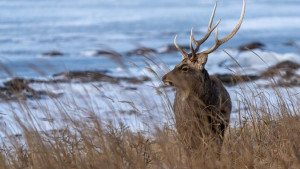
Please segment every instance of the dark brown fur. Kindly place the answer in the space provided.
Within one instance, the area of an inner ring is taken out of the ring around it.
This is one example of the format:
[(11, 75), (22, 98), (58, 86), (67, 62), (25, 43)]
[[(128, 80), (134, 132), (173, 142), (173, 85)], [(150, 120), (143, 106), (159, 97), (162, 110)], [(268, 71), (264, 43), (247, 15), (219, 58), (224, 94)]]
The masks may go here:
[[(229, 124), (231, 109), (231, 101), (230, 96), (222, 84), (217, 78), (209, 76), (208, 72), (204, 69), (199, 69), (195, 67), (195, 64), (188, 59), (185, 59), (171, 71), (163, 77), (163, 81), (167, 84), (174, 86), (176, 90), (176, 94), (174, 104), (174, 110), (176, 122), (176, 127), (181, 138), (188, 147), (193, 149), (199, 147), (202, 143), (211, 141), (212, 139), (218, 145), (222, 145), (225, 130)], [(216, 146), (218, 150), (219, 151), (220, 146)]]
[[(199, 40), (194, 39), (193, 30), (191, 28), (190, 45), (191, 52), (189, 54), (177, 45), (176, 40), (177, 36), (175, 36), (174, 43), (175, 46), (182, 55), (183, 59), (173, 70), (166, 74), (163, 78), (164, 83), (175, 87), (176, 93), (174, 104), (174, 110), (176, 122), (176, 127), (181, 138), (185, 143), (187, 148), (192, 149), (197, 149), (203, 145), (210, 145), (211, 143), (218, 145), (209, 148), (215, 148), (219, 154), (223, 140), (225, 131), (229, 123), (232, 104), (231, 103), (230, 95), (219, 80), (215, 77), (210, 77), (208, 73), (204, 67), (207, 62), (208, 55), (216, 50), (219, 46), (223, 44), (233, 37), (239, 29), (242, 23), (245, 11), (245, 0), (243, 0), (243, 6), (239, 21), (231, 32), (225, 37), (221, 39), (218, 39), (217, 27), (220, 21), (220, 19), (213, 27), (212, 24), (217, 4), (215, 4), (208, 26), (208, 29), (204, 37)], [(216, 28), (215, 39), (215, 44), (207, 50), (197, 53), (201, 46)], [(195, 44), (195, 48), (194, 50), (193, 44)]]

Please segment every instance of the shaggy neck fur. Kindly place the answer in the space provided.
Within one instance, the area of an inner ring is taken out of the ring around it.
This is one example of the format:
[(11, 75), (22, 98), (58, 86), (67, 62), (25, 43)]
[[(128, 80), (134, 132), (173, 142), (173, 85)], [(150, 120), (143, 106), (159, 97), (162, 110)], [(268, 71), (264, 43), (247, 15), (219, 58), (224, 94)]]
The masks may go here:
[(215, 83), (215, 82), (211, 80), (209, 75), (207, 71), (204, 69), (203, 68), (202, 72), (204, 76), (199, 78), (198, 80), (201, 81), (200, 86), (198, 82), (194, 84), (198, 84), (199, 86), (192, 86), (192, 89), (189, 91), (185, 91), (178, 89), (176, 89), (176, 93), (177, 97), (182, 98), (182, 101), (197, 101), (195, 100), (201, 101), (204, 105), (209, 106), (215, 106), (218, 104), (218, 100), (219, 94), (218, 88)]

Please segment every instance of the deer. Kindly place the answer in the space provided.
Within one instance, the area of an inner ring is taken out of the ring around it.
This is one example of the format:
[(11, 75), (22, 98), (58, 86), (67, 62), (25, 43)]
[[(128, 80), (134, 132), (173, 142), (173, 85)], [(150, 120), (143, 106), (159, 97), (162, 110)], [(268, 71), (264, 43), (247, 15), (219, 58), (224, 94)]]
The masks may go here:
[[(193, 28), (191, 29), (190, 40), (190, 47), (191, 53), (188, 53), (179, 47), (176, 42), (177, 36), (175, 36), (174, 41), (175, 46), (182, 56), (182, 61), (172, 70), (163, 76), (162, 80), (165, 85), (175, 87), (175, 97), (173, 105), (173, 109), (175, 117), (175, 127), (181, 140), (183, 140), (188, 149), (197, 149), (201, 143), (206, 144), (206, 142), (213, 142), (217, 152), (220, 152), (223, 143), (225, 132), (229, 125), (232, 106), (230, 95), (220, 80), (219, 80), (214, 76), (210, 76), (205, 67), (208, 59), (208, 55), (213, 52), (235, 35), (241, 26), (244, 17), (245, 9), (245, 0), (243, 0), (243, 5), (239, 20), (237, 24), (232, 31), (227, 36), (222, 39), (218, 39), (218, 27), (220, 20), (213, 26), (212, 25), (217, 7), (217, 3), (215, 3), (209, 22), (207, 31), (203, 38), (199, 40), (194, 39)], [(210, 36), (215, 29), (215, 44), (210, 48), (202, 52), (198, 52), (201, 46)]]

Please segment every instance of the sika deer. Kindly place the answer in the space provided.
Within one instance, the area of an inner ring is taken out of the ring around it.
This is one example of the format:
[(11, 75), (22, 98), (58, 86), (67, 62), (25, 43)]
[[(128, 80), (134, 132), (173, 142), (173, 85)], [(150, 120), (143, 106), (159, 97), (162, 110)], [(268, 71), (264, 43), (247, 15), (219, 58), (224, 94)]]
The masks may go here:
[[(243, 6), (239, 21), (231, 33), (219, 41), (217, 27), (220, 21), (220, 19), (212, 28), (212, 24), (214, 17), (217, 4), (215, 4), (208, 26), (207, 32), (203, 38), (197, 41), (193, 35), (193, 30), (191, 30), (190, 45), (191, 53), (187, 53), (178, 46), (176, 42), (176, 36), (174, 40), (175, 46), (183, 56), (183, 60), (170, 72), (163, 76), (162, 80), (167, 85), (175, 86), (176, 93), (173, 107), (175, 115), (176, 124), (175, 125), (181, 139), (182, 139), (189, 149), (194, 149), (198, 148), (200, 144), (209, 141), (216, 143), (217, 151), (219, 152), (222, 144), (225, 130), (229, 124), (231, 109), (231, 102), (230, 95), (219, 80), (214, 77), (209, 75), (205, 67), (207, 61), (208, 55), (216, 50), (221, 45), (233, 37), (239, 29), (243, 20), (245, 9), (245, 1), (243, 1)], [(215, 37), (215, 45), (208, 50), (197, 53), (201, 44), (204, 43), (216, 28)], [(193, 47), (192, 41), (195, 45), (195, 50)]]

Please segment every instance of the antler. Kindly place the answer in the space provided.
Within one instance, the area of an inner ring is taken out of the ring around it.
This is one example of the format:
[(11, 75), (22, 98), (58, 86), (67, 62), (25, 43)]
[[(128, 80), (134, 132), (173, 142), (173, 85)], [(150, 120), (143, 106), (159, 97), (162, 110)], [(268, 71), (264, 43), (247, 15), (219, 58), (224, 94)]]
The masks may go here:
[(197, 56), (196, 52), (193, 47), (192, 40), (193, 42), (192, 38), (193, 40), (192, 34), (192, 30), (194, 29), (191, 29), (190, 43), (190, 47), (192, 54), (191, 52), (191, 57), (189, 58), (189, 54), (187, 53), (177, 45), (176, 41), (177, 37), (177, 34), (174, 39), (174, 44), (175, 46), (179, 51), (182, 55), (184, 60), (184, 58), (188, 58), (191, 59), (192, 60), (196, 58)]
[(215, 45), (211, 48), (205, 51), (201, 52), (203, 54), (208, 54), (213, 52), (214, 51), (220, 46), (224, 43), (226, 42), (234, 36), (239, 29), (242, 23), (245, 11), (245, 0), (243, 0), (243, 6), (239, 21), (238, 23), (230, 34), (224, 38), (220, 40), (218, 38), (218, 31), (216, 28), (215, 37)]
[(177, 45), (176, 41), (177, 39), (177, 34), (174, 39), (174, 44), (177, 49), (177, 51), (178, 49), (181, 54), (182, 54), (183, 58), (184, 60), (184, 58), (188, 58), (188, 53), (187, 53)]
[[(242, 10), (239, 21), (238, 23), (230, 34), (224, 38), (220, 40), (218, 38), (218, 31), (217, 27), (220, 22), (220, 20), (212, 27), (211, 28), (212, 24), (214, 18), (217, 5), (217, 3), (216, 2), (209, 22), (207, 32), (203, 38), (197, 41), (194, 37), (193, 34), (193, 29), (191, 29), (190, 44), (191, 51), (192, 51), (190, 60), (194, 60), (197, 59), (199, 57), (207, 57), (202, 59), (204, 61), (202, 64), (202, 66), (204, 66), (207, 60), (208, 54), (213, 52), (214, 51), (220, 46), (224, 43), (226, 42), (234, 36), (239, 29), (242, 23), (244, 17), (245, 9), (245, 0), (243, 0), (243, 5)], [(215, 45), (211, 48), (207, 50), (197, 54), (196, 52), (199, 50), (201, 44), (203, 44), (209, 37), (213, 30), (215, 30), (216, 28), (215, 37)], [(183, 58), (189, 58), (189, 54), (187, 53), (177, 45), (176, 41), (177, 37), (177, 34), (174, 39), (174, 44), (175, 46), (179, 51), (182, 54)], [(194, 50), (192, 43), (193, 42), (194, 42), (196, 46), (196, 47)]]
[(192, 40), (196, 46), (195, 51), (196, 53), (199, 49), (201, 44), (203, 44), (208, 38), (212, 32), (218, 25), (220, 22), (220, 20), (212, 27), (211, 28), (215, 14), (216, 9), (217, 5), (217, 3), (216, 1), (211, 17), (208, 25), (208, 28), (207, 32), (203, 38), (197, 41), (197, 39), (196, 41), (193, 34), (193, 30), (191, 30), (191, 36)]
[(196, 52), (193, 47), (192, 40), (193, 42), (193, 34), (192, 33), (193, 29), (191, 29), (190, 43), (191, 54), (192, 54), (191, 58), (189, 59), (193, 60), (197, 57)]

